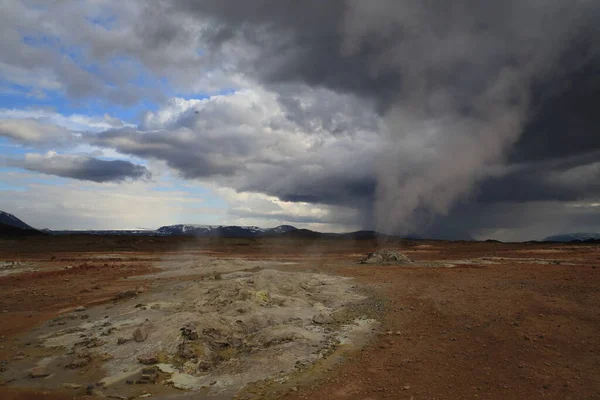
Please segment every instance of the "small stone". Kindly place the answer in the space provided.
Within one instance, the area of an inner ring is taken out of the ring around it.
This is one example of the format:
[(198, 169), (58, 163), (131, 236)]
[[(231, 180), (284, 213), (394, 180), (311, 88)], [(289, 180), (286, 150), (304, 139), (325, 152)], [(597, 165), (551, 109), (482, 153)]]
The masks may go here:
[(65, 383), (64, 385), (63, 383), (63, 387), (67, 389), (71, 389), (76, 390), (81, 388), (83, 386), (79, 384), (69, 383)]
[(128, 290), (117, 294), (114, 299), (115, 300), (130, 299), (138, 296), (135, 290)]
[(82, 312), (86, 310), (87, 309), (83, 306), (78, 306), (74, 311), (78, 312)]
[(157, 367), (144, 367), (146, 368), (142, 368), (141, 373), (144, 374), (148, 375), (157, 374), (158, 372)]
[(32, 378), (43, 378), (51, 375), (51, 372), (45, 368), (41, 367), (35, 367), (37, 368), (33, 368), (28, 375)]
[(147, 393), (140, 395), (139, 398), (147, 398), (153, 396), (149, 393)]
[(158, 363), (158, 358), (156, 354), (143, 354), (145, 355), (138, 356), (137, 359), (141, 364), (148, 365), (154, 364)]
[(120, 345), (127, 343), (129, 340), (129, 339), (121, 337), (120, 336), (117, 340), (117, 344)]
[(290, 389), (294, 392), (297, 392), (298, 390), (298, 388), (297, 387), (293, 387)]
[(321, 325), (326, 324), (330, 322), (330, 318), (326, 315), (322, 313), (316, 315), (312, 318), (312, 322), (318, 325)]
[(89, 319), (89, 315), (85, 314), (86, 315), (82, 315), (80, 318), (83, 320)]
[(75, 369), (83, 367), (87, 365), (91, 362), (91, 358), (89, 357), (79, 357), (74, 359), (71, 363), (69, 363), (66, 367), (71, 369)]
[(138, 328), (133, 332), (133, 339), (137, 342), (142, 342), (146, 340), (148, 336), (148, 332), (144, 329)]
[(197, 365), (198, 370), (202, 372), (204, 372), (209, 370), (213, 367), (212, 366), (209, 362), (205, 361), (200, 361)]
[(410, 390), (411, 387), (408, 385), (407, 385), (403, 387), (403, 390)]

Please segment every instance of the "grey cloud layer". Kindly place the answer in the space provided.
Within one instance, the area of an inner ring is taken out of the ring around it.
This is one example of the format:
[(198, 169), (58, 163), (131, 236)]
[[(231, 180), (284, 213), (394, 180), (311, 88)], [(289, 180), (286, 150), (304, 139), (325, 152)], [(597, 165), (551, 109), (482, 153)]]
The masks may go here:
[(108, 182), (119, 182), (132, 179), (150, 178), (150, 174), (146, 167), (134, 164), (128, 161), (116, 160), (103, 160), (92, 157), (79, 155), (62, 155), (50, 152), (44, 155), (31, 153), (26, 155), (24, 159), (20, 160), (10, 159), (5, 159), (4, 163), (9, 166), (22, 168), (31, 171), (62, 177), (101, 183)]

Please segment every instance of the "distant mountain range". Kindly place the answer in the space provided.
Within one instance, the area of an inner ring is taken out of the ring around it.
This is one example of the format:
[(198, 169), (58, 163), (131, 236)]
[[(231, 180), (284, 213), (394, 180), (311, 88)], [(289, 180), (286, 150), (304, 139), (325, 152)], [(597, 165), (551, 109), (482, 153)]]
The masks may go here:
[(595, 241), (600, 240), (600, 233), (571, 233), (567, 234), (561, 234), (547, 237), (543, 241), (552, 242), (561, 242), (565, 243), (572, 242), (580, 242)]
[[(120, 230), (52, 230), (46, 229), (36, 230), (12, 214), (0, 210), (0, 235), (19, 236), (27, 236), (33, 234), (68, 235), (89, 235), (132, 236), (178, 236), (201, 237), (246, 238), (271, 237), (312, 238), (337, 238), (359, 240), (365, 240), (379, 238), (394, 238), (374, 231), (360, 231), (348, 233), (323, 233), (305, 229), (299, 229), (290, 225), (283, 225), (273, 228), (262, 228), (254, 226), (191, 225), (183, 224), (164, 226), (156, 230), (142, 229)], [(591, 242), (600, 240), (600, 233), (572, 233), (551, 236), (544, 239), (543, 242)]]
[(290, 225), (283, 225), (273, 228), (262, 228), (254, 226), (236, 226), (180, 224), (161, 227), (155, 230), (144, 229), (118, 230), (52, 230), (46, 229), (36, 230), (11, 214), (0, 211), (0, 224), (13, 228), (53, 235), (99, 235), (122, 236), (178, 236), (201, 237), (246, 238), (271, 237), (316, 238), (333, 237), (351, 239), (372, 239), (385, 236), (373, 231), (362, 231), (341, 234), (333, 233), (324, 233), (303, 229), (299, 229)]
[(164, 226), (156, 230), (155, 234), (159, 236), (185, 236), (208, 237), (229, 237), (250, 238), (254, 237), (278, 235), (297, 230), (295, 227), (288, 225), (282, 225), (275, 228), (265, 229), (254, 226), (223, 226), (201, 225), (173, 225), (169, 226)]

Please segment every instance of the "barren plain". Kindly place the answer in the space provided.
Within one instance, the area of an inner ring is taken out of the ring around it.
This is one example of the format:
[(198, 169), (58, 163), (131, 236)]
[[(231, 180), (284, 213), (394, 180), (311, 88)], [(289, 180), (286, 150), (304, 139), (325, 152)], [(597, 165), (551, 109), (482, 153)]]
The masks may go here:
[[(386, 241), (295, 238), (225, 239), (214, 238), (55, 236), (0, 241), (0, 399), (184, 398), (239, 399), (600, 399), (600, 248), (597, 244), (505, 243), (489, 242)], [(404, 253), (413, 263), (402, 265), (360, 264), (361, 258), (380, 247)]]

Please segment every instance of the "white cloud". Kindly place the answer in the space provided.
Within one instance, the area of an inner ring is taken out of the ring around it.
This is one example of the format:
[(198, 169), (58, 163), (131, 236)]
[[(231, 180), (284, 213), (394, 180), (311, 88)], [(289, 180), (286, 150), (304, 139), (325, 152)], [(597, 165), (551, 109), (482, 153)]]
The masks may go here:
[(66, 229), (125, 229), (139, 227), (154, 229), (162, 225), (192, 221), (218, 222), (225, 209), (205, 206), (203, 197), (183, 190), (156, 190), (156, 184), (145, 182), (135, 182), (123, 184), (106, 183), (102, 184), (67, 181), (40, 182), (37, 174), (14, 172), (5, 172), (0, 182), (20, 189), (0, 192), (0, 210), (11, 212), (21, 217), (37, 228)]
[(21, 143), (67, 143), (72, 141), (76, 135), (64, 127), (47, 123), (43, 123), (34, 119), (5, 119), (0, 121), (0, 135)]

